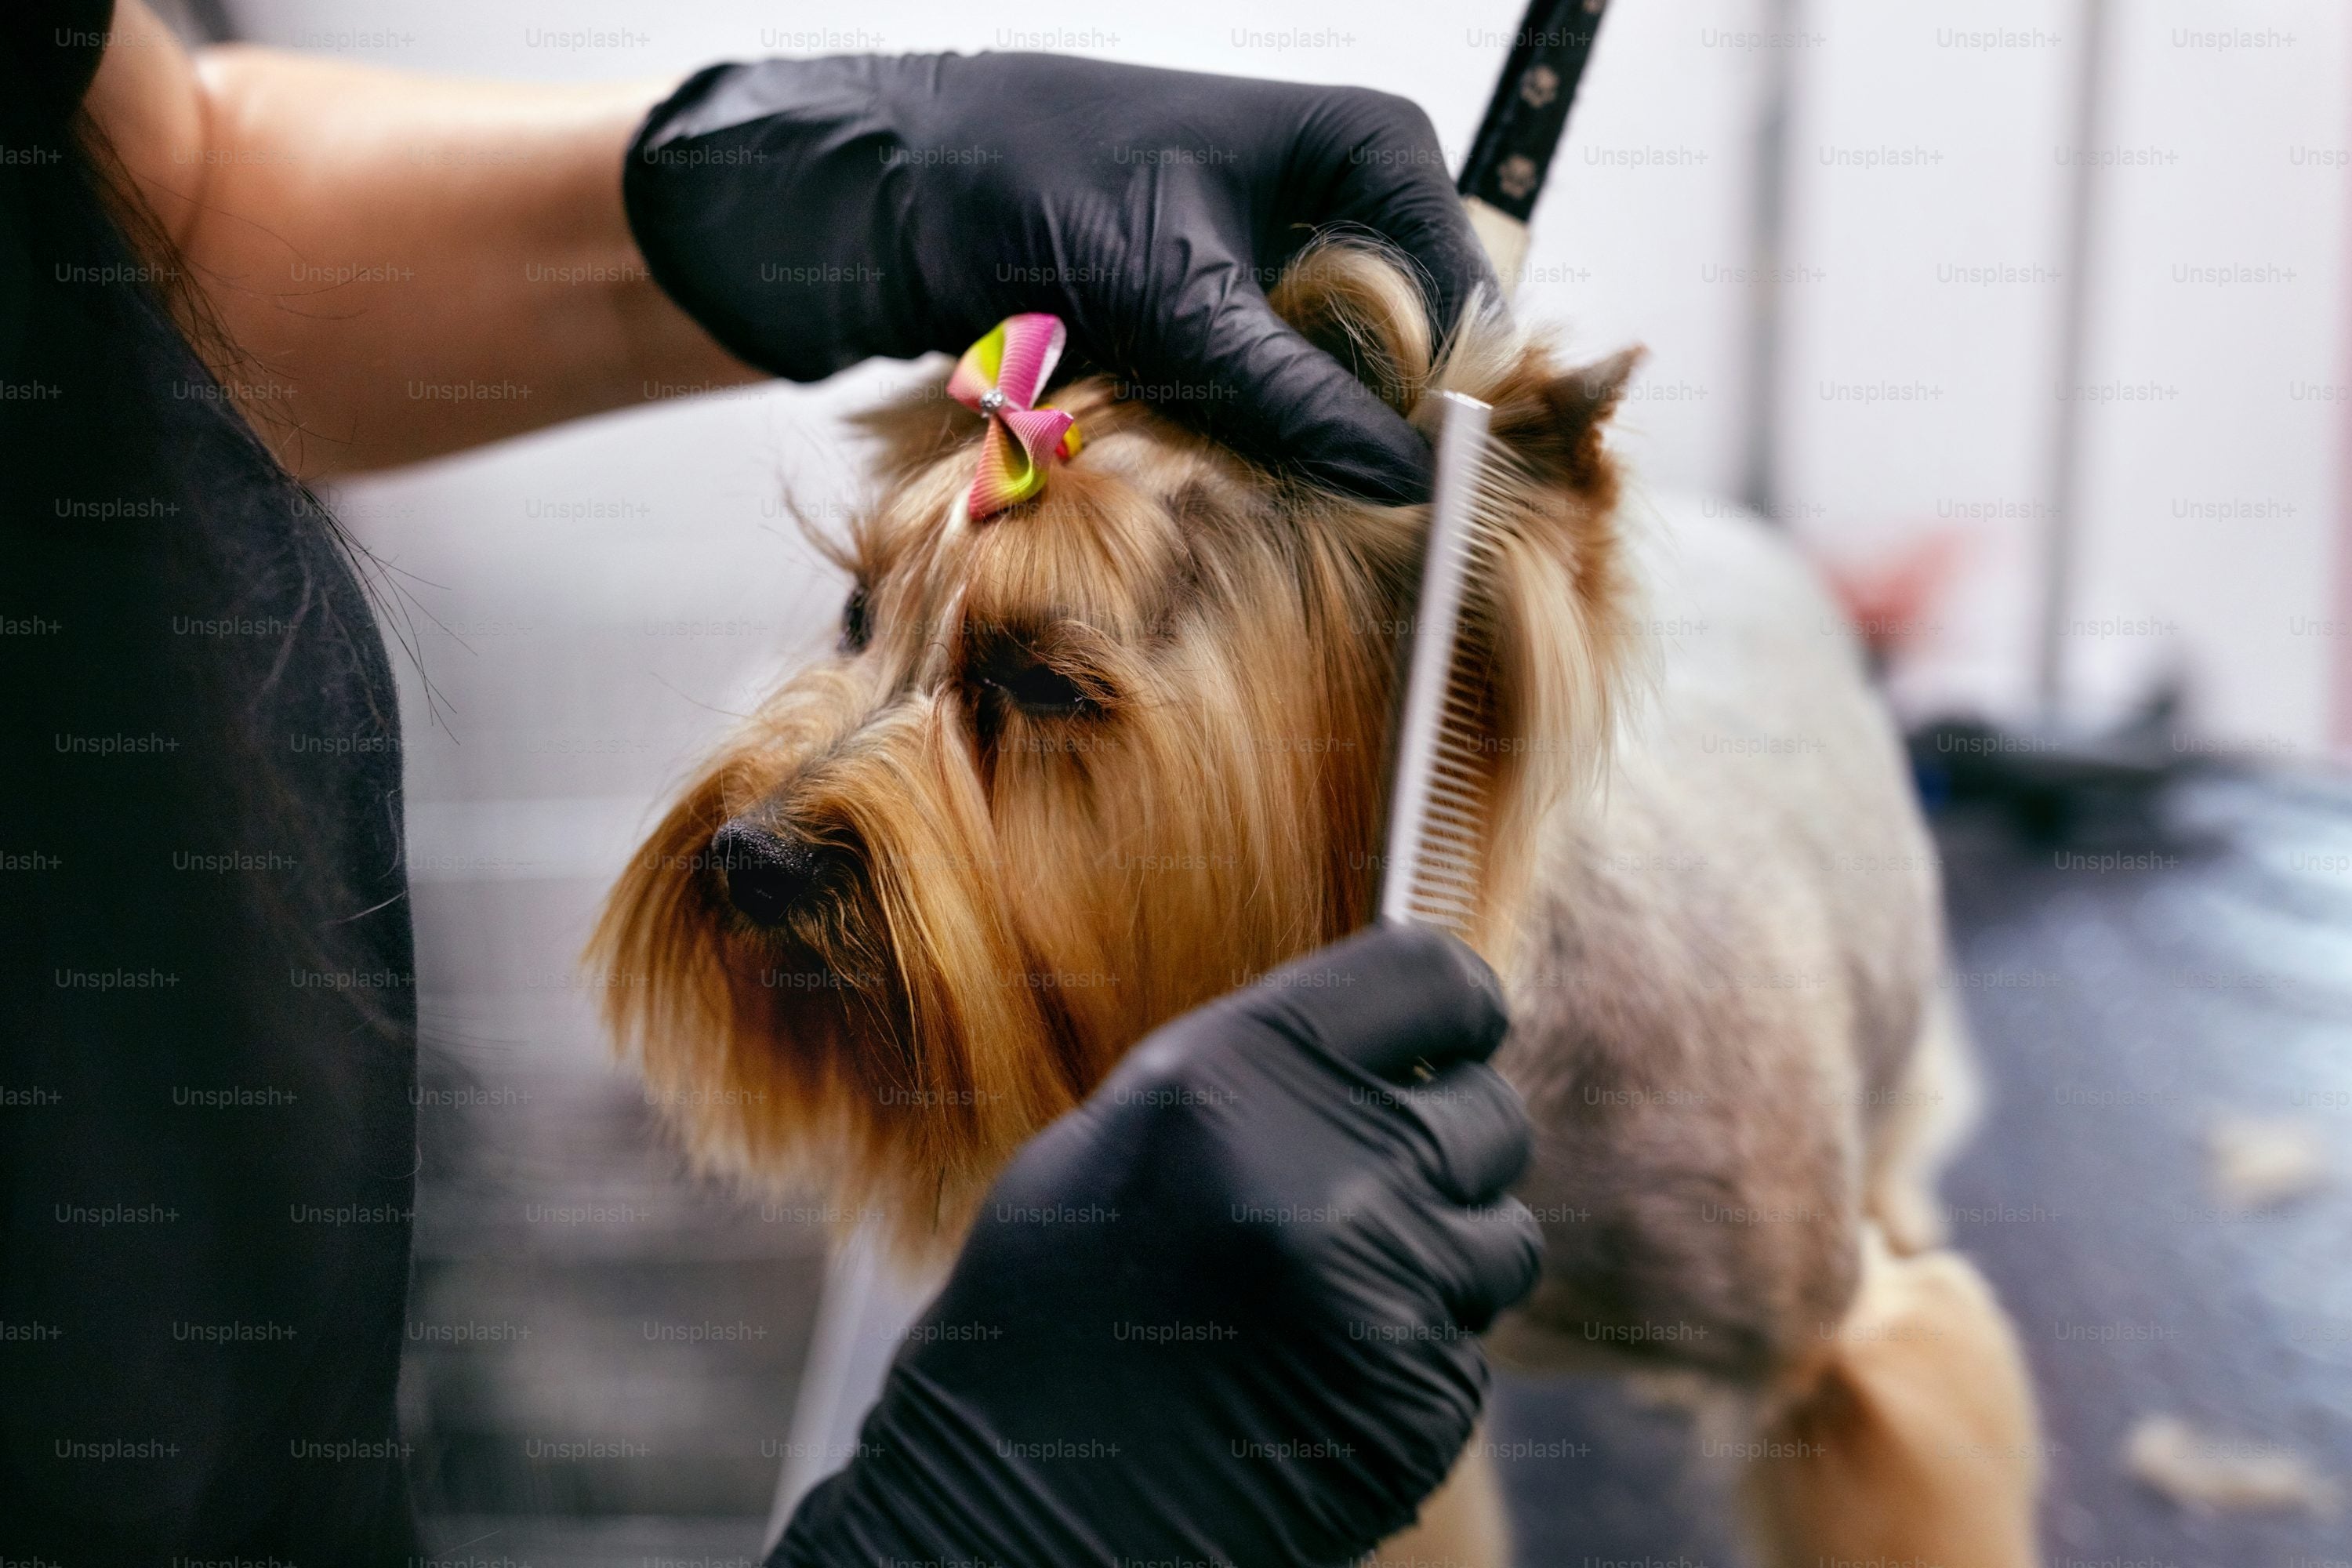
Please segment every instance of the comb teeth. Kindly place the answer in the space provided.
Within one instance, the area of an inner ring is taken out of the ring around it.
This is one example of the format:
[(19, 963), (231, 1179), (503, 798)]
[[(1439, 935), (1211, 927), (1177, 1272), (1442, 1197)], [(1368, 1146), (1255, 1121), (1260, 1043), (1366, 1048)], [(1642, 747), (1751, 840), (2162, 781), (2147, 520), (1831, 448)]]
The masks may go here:
[(1385, 921), (1423, 922), (1466, 938), (1477, 922), (1493, 763), (1477, 747), (1484, 706), (1458, 658), (1459, 625), (1466, 579), (1478, 544), (1475, 524), (1481, 471), (1486, 467), (1487, 404), (1447, 392), (1439, 439), (1435, 482), (1408, 679), (1397, 733), (1380, 913)]

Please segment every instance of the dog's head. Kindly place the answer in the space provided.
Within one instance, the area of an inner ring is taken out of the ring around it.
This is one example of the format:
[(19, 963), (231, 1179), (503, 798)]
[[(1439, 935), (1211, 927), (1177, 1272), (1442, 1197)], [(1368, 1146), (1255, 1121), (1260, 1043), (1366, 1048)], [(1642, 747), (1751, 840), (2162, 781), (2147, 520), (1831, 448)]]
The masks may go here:
[[(1086, 445), (1034, 498), (977, 523), (958, 516), (978, 459), (979, 418), (934, 394), (878, 413), (885, 489), (842, 552), (855, 577), (836, 654), (796, 674), (739, 731), (644, 846), (614, 892), (596, 937), (596, 961), (632, 983), (610, 989), (612, 1022), (709, 1163), (763, 1177), (814, 1175), (912, 1248), (954, 1241), (984, 1186), (1020, 1142), (1085, 1096), (1126, 1049), (1157, 1024), (1367, 922), (1375, 904), (1399, 637), (1412, 616), (1426, 508), (1375, 506), (1299, 487), (1088, 379), (1055, 389), (1049, 401), (1075, 414)], [(1467, 322), (1436, 364), (1419, 290), (1391, 261), (1361, 247), (1320, 246), (1296, 264), (1275, 298), (1284, 315), (1410, 417), (1444, 387), (1488, 400), (1506, 479), (1465, 623), (1483, 669), (1479, 738), (1494, 771), (1484, 917), (1473, 940), (1498, 963), (1507, 956), (1537, 818), (1606, 744), (1622, 618), (1614, 473), (1599, 435), (1634, 356), (1570, 371), (1495, 314)]]

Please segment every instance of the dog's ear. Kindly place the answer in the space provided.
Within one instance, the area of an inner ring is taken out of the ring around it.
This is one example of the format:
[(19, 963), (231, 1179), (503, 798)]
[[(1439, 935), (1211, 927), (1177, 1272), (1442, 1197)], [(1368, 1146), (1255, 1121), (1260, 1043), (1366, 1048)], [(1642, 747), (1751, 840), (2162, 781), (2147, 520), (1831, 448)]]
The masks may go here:
[(1563, 485), (1579, 491), (1593, 492), (1612, 487), (1613, 474), (1602, 443), (1601, 427), (1617, 406), (1645, 351), (1633, 346), (1595, 363), (1561, 373), (1549, 370), (1543, 354), (1530, 353), (1496, 393), (1491, 424), (1493, 437), (1524, 462), (1539, 481)]
[[(1464, 705), (1481, 728), (1476, 747), (1487, 765), (1492, 807), (1478, 946), (1491, 956), (1514, 951), (1513, 922), (1523, 909), (1542, 821), (1563, 793), (1601, 777), (1612, 742), (1619, 698), (1633, 648), (1625, 633), (1632, 588), (1617, 511), (1619, 476), (1602, 431), (1641, 356), (1636, 349), (1567, 371), (1543, 343), (1494, 346), (1474, 337), (1460, 347), (1466, 360), (1447, 369), (1445, 382), (1476, 388), (1493, 405), (1489, 431), (1511, 460), (1500, 465), (1481, 566), (1469, 585), (1464, 625), (1474, 683)], [(1498, 373), (1486, 374), (1476, 356), (1489, 352), (1514, 355)]]

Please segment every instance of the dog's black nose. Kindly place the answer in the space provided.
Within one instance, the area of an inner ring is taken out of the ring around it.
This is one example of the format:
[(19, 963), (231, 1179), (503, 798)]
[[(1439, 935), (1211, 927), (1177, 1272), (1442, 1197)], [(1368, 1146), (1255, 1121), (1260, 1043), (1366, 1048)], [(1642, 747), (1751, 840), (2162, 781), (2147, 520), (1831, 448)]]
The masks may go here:
[(826, 868), (831, 852), (826, 847), (786, 830), (737, 818), (720, 826), (710, 845), (711, 860), (725, 875), (730, 902), (747, 918), (765, 927), (782, 923), (795, 904), (814, 889)]

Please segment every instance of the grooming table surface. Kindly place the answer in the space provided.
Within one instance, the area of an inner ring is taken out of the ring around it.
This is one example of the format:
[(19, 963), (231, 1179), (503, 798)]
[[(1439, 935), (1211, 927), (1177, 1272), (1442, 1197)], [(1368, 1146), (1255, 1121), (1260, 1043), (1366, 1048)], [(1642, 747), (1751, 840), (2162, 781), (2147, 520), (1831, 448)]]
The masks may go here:
[[(2196, 1514), (2131, 1480), (2120, 1462), (2126, 1435), (2141, 1417), (2174, 1414), (2246, 1453), (2291, 1448), (2352, 1495), (2352, 787), (2337, 783), (2210, 779), (2181, 786), (2166, 805), (2167, 843), (2112, 847), (2166, 858), (2149, 871), (2072, 869), (1976, 819), (1942, 825), (1958, 964), (1989, 1088), (1985, 1124), (1944, 1185), (1956, 1242), (1982, 1265), (2019, 1324), (2043, 1405), (2048, 1485), (2042, 1541), (2048, 1563), (2233, 1568), (2343, 1560), (2346, 1522), (2299, 1512)], [(1503, 1380), (1495, 1441), (1529, 1445), (1528, 1458), (1502, 1465), (1519, 1532), (1521, 1568), (1592, 1568), (1619, 1562), (1727, 1565), (1746, 1561), (1725, 1530), (1724, 1468), (1692, 1457), (1689, 1421), (1595, 1380)], [(2222, 1115), (2304, 1120), (2325, 1138), (2332, 1180), (2307, 1198), (2249, 1214), (2214, 1192), (2207, 1169), (2207, 1129)]]

